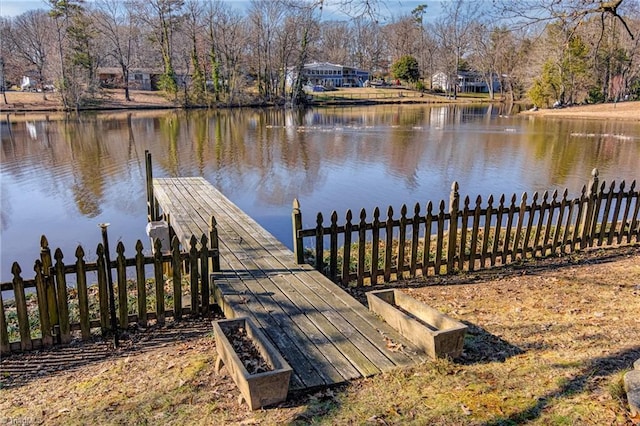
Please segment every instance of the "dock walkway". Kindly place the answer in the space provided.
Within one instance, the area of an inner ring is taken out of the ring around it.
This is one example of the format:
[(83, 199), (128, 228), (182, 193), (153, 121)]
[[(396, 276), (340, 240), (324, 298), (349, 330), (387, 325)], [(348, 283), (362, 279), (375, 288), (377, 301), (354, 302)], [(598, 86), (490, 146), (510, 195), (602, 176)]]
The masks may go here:
[(290, 390), (297, 391), (332, 385), (358, 378), (370, 376), (396, 367), (412, 365), (427, 359), (426, 355), (337, 285), (310, 266), (296, 264), (293, 253), (203, 178), (167, 178), (153, 180), (153, 194), (161, 210), (169, 215), (172, 228), (183, 244), (194, 234), (198, 236), (204, 234), (208, 235), (211, 215), (215, 215), (219, 239), (220, 271), (211, 273), (215, 300), (223, 309), (227, 317), (250, 316), (271, 340), (293, 369)]

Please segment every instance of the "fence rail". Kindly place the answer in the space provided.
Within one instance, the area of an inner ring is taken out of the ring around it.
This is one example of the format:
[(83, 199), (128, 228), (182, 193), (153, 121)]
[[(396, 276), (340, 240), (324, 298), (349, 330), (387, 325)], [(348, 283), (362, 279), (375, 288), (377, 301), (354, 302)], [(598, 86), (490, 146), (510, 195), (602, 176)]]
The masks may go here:
[[(155, 240), (153, 253), (150, 257), (143, 254), (144, 248), (140, 240), (135, 244), (135, 257), (125, 258), (125, 249), (121, 241), (116, 248), (117, 257), (107, 265), (109, 257), (102, 243), (97, 246), (97, 261), (86, 262), (84, 249), (79, 245), (75, 252), (75, 262), (65, 265), (63, 251), (56, 249), (52, 258), (47, 238), (42, 235), (40, 257), (34, 264), (34, 279), (22, 279), (22, 269), (18, 263), (12, 265), (13, 281), (0, 284), (0, 353), (4, 354), (71, 342), (73, 331), (79, 331), (79, 337), (84, 340), (89, 339), (94, 328), (100, 328), (102, 334), (114, 333), (113, 324), (118, 328), (125, 329), (133, 322), (146, 328), (148, 320), (155, 320), (159, 324), (164, 324), (166, 318), (180, 319), (184, 315), (208, 315), (211, 304), (211, 294), (209, 286), (209, 269), (218, 254), (217, 250), (210, 248), (207, 236), (203, 234), (199, 240), (192, 235), (188, 249), (182, 251), (178, 239), (174, 236), (170, 250), (163, 251), (159, 240)], [(88, 286), (87, 273), (97, 273), (97, 284)], [(108, 285), (112, 268), (116, 271), (116, 284)], [(66, 285), (68, 276), (75, 277), (75, 287)], [(113, 296), (114, 305), (110, 306), (109, 288), (115, 288)], [(147, 280), (147, 269), (153, 270), (152, 279)], [(110, 313), (116, 313), (115, 321), (110, 317)], [(182, 298), (189, 298), (186, 306)], [(14, 296), (5, 298), (6, 292)], [(135, 275), (135, 280), (126, 278)]]
[[(635, 179), (628, 188), (623, 180), (617, 187), (615, 181), (608, 187), (599, 181), (597, 169), (593, 169), (590, 183), (584, 186), (579, 197), (569, 199), (567, 189), (560, 196), (556, 190), (551, 195), (534, 193), (530, 202), (526, 192), (518, 203), (515, 195), (508, 201), (504, 195), (500, 196), (497, 207), (492, 195), (484, 206), (481, 196), (476, 197), (475, 206), (467, 196), (461, 206), (458, 184), (453, 182), (448, 211), (443, 200), (435, 207), (431, 201), (426, 206), (426, 213), (421, 213), (420, 203), (416, 204), (411, 215), (403, 204), (399, 218), (394, 218), (394, 210), (389, 206), (385, 219), (377, 207), (373, 213), (373, 220), (368, 222), (365, 210), (360, 211), (359, 220), (354, 223), (352, 211), (347, 211), (344, 224), (338, 224), (338, 215), (334, 210), (326, 227), (322, 213), (316, 216), (316, 227), (302, 230), (302, 217), (298, 200), (294, 201), (292, 217), (294, 237), (294, 250), (298, 264), (308, 262), (335, 282), (345, 285), (373, 285), (419, 276), (452, 274), (457, 271), (468, 271), (512, 263), (520, 259), (570, 253), (585, 248), (637, 243), (640, 239), (639, 198)], [(312, 241), (311, 246), (305, 246), (305, 238)]]

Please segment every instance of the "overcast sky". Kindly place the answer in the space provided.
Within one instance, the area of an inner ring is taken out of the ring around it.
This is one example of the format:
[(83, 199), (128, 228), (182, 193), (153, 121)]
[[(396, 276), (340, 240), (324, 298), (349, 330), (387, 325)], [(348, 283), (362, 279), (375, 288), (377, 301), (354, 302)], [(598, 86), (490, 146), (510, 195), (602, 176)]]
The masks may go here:
[[(384, 21), (394, 16), (398, 16), (408, 14), (420, 4), (428, 4), (427, 12), (425, 16), (427, 19), (431, 16), (436, 15), (441, 9), (441, 1), (431, 0), (387, 0), (380, 2), (382, 6), (379, 12), (381, 16), (380, 21)], [(0, 0), (0, 16), (11, 17), (19, 15), (28, 10), (42, 9), (49, 10), (48, 3), (44, 0)], [(326, 12), (332, 11), (334, 13), (324, 13), (323, 16), (326, 20), (329, 14), (333, 19), (348, 19), (345, 15), (336, 12), (336, 7), (331, 5), (331, 0), (329, 0)], [(238, 9), (243, 9), (249, 4), (249, 0), (223, 0), (229, 3), (235, 4)]]

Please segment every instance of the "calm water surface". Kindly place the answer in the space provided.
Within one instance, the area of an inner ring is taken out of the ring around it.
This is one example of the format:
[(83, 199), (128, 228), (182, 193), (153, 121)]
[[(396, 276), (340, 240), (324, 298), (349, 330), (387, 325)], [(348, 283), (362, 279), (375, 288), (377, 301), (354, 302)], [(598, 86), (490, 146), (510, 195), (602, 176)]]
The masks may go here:
[(305, 112), (270, 110), (127, 112), (86, 114), (70, 117), (35, 115), (6, 116), (1, 126), (2, 148), (0, 155), (1, 213), (1, 281), (9, 281), (12, 262), (19, 261), (25, 278), (32, 278), (33, 263), (39, 255), (40, 235), (46, 235), (52, 248), (62, 248), (66, 263), (73, 263), (76, 247), (81, 243), (89, 259), (95, 259), (96, 245), (102, 240), (97, 223), (108, 222), (111, 250), (119, 240), (125, 244), (127, 254), (133, 254), (136, 239), (149, 246), (145, 232), (146, 210), (144, 151), (149, 149), (153, 156), (155, 177), (203, 176), (285, 244), (291, 248), (291, 204), (294, 198), (300, 199), (305, 227), (314, 226), (317, 211), (328, 217), (334, 209), (343, 218), (346, 210), (366, 208), (370, 216), (373, 208), (392, 206), (397, 212), (401, 205), (447, 200), (452, 182), (459, 181), (461, 195), (471, 197), (539, 191), (569, 188), (570, 194), (577, 195), (596, 166), (605, 181), (640, 179), (640, 124), (626, 122), (565, 120), (502, 116), (499, 108), (486, 106), (377, 106), (333, 109), (317, 109)]

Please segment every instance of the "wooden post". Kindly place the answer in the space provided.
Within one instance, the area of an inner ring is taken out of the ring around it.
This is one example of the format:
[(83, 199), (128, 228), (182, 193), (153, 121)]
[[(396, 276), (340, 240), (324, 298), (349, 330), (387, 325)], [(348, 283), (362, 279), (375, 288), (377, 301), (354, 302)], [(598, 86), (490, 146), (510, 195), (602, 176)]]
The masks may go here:
[(138, 311), (138, 325), (145, 328), (147, 325), (147, 301), (145, 268), (145, 261), (143, 252), (143, 243), (138, 239), (135, 247), (136, 251), (135, 261), (136, 267), (137, 295)]
[(164, 289), (163, 266), (161, 247), (161, 243), (159, 239), (154, 240), (154, 269), (156, 305), (156, 321), (158, 325), (164, 325), (165, 323)]
[(302, 236), (299, 234), (302, 229), (302, 221), (299, 201), (296, 199), (294, 199), (293, 204), (292, 216), (293, 238), (294, 253), (297, 264), (304, 264), (304, 249)]
[(390, 282), (391, 278), (392, 261), (393, 241), (393, 227), (394, 223), (393, 216), (393, 208), (389, 205), (387, 213), (387, 218), (385, 222), (385, 252), (384, 275), (384, 282)]
[(89, 308), (87, 286), (86, 271), (84, 258), (85, 254), (82, 246), (78, 246), (75, 253), (77, 259), (76, 264), (76, 274), (78, 301), (80, 319), (81, 335), (83, 340), (88, 340), (90, 337), (90, 325)]
[(120, 240), (116, 247), (117, 258), (116, 259), (116, 271), (118, 287), (118, 310), (119, 324), (122, 329), (126, 329), (128, 326), (128, 294), (126, 272), (126, 259), (124, 254), (125, 250), (124, 244)]
[(444, 227), (445, 209), (444, 200), (441, 200), (439, 206), (439, 211), (437, 219), (437, 227), (436, 250), (436, 254), (434, 268), (434, 275), (441, 275), (442, 254), (443, 250), (444, 240)]
[(103, 244), (99, 243), (96, 250), (97, 258), (97, 262), (98, 295), (100, 310), (100, 322), (102, 335), (105, 336), (109, 328), (109, 293), (108, 288)]
[(378, 278), (379, 266), (378, 268), (379, 260), (380, 226), (380, 211), (378, 207), (376, 207), (373, 212), (372, 235), (372, 247), (371, 270), (371, 285), (374, 286), (377, 284)]
[(51, 269), (53, 264), (50, 250), (46, 236), (42, 235), (40, 240), (41, 250), (40, 256), (42, 264), (42, 270), (46, 293), (46, 301), (48, 309), (49, 319), (49, 323), (52, 327), (58, 325), (57, 295), (51, 274)]
[[(209, 234), (210, 250), (213, 254), (211, 260), (210, 268), (212, 272), (216, 272), (220, 271), (221, 267), (220, 263), (219, 240), (216, 218), (212, 215), (210, 219)], [(203, 277), (203, 278), (208, 280), (208, 277)]]
[(182, 319), (182, 283), (181, 264), (180, 243), (177, 237), (175, 235), (171, 243), (172, 267), (173, 271), (172, 275), (173, 287), (174, 311), (174, 318), (176, 321)]
[(453, 273), (454, 269), (457, 244), (457, 230), (458, 222), (459, 200), (460, 199), (458, 182), (454, 181), (451, 187), (449, 206), (450, 219), (449, 226), (448, 252), (447, 255), (447, 274)]
[(148, 219), (149, 222), (156, 220), (156, 216), (157, 212), (155, 206), (156, 206), (155, 199), (153, 192), (153, 181), (152, 164), (152, 160), (151, 153), (147, 150), (145, 150), (145, 161), (146, 179), (147, 197)]
[(13, 275), (13, 288), (17, 313), (20, 338), (20, 344), (21, 350), (28, 350), (32, 349), (32, 344), (30, 330), (30, 326), (26, 303), (23, 280), (20, 275), (21, 269), (18, 263), (14, 261), (11, 271)]
[(208, 316), (210, 309), (210, 283), (208, 258), (208, 243), (206, 235), (203, 234), (201, 238), (201, 260), (200, 264), (201, 270), (201, 280), (202, 308), (202, 312), (203, 316)]
[(34, 267), (36, 286), (36, 290), (38, 303), (38, 307), (43, 346), (49, 346), (53, 343), (50, 320), (48, 309), (47, 297), (47, 293), (43, 275), (42, 264), (40, 260), (36, 260)]
[(590, 245), (592, 238), (591, 232), (593, 227), (594, 213), (599, 181), (598, 177), (599, 173), (597, 168), (594, 168), (591, 173), (592, 177), (588, 184), (589, 196), (587, 200), (587, 207), (582, 222), (582, 235), (580, 248), (583, 249), (588, 245)]
[(119, 344), (118, 326), (116, 316), (115, 301), (112, 274), (111, 268), (112, 268), (110, 257), (110, 251), (108, 241), (108, 235), (107, 228), (110, 223), (100, 223), (98, 226), (100, 227), (104, 246), (105, 265), (109, 302), (109, 307), (111, 330), (113, 333), (114, 343), (114, 347), (118, 348)]
[(459, 255), (458, 262), (458, 270), (463, 272), (466, 259), (466, 251), (468, 235), (468, 222), (470, 214), (470, 200), (469, 196), (466, 196), (463, 203), (464, 207), (462, 211), (461, 225), (460, 234), (461, 234), (460, 241), (460, 246), (458, 251)]
[(366, 243), (366, 212), (364, 208), (360, 211), (360, 221), (358, 225), (358, 254), (357, 277), (357, 286), (364, 286), (365, 265)]
[(417, 264), (418, 259), (417, 258), (418, 246), (420, 223), (420, 206), (417, 202), (414, 207), (414, 215), (412, 219), (412, 236), (411, 245), (410, 268), (410, 275), (412, 279), (416, 276)]
[(330, 278), (334, 283), (337, 282), (337, 270), (338, 248), (338, 227), (337, 223), (338, 217), (337, 212), (334, 210), (331, 215), (330, 236), (330, 251), (329, 270), (329, 274)]
[(68, 304), (68, 296), (66, 282), (65, 269), (63, 261), (63, 252), (58, 248), (54, 255), (56, 262), (55, 266), (56, 274), (56, 284), (57, 288), (59, 321), (60, 329), (60, 337), (61, 343), (65, 344), (71, 342), (71, 334)]
[(324, 263), (323, 259), (324, 251), (324, 236), (323, 217), (322, 213), (318, 213), (316, 221), (315, 250), (315, 269), (322, 273), (324, 268)]
[(346, 214), (346, 218), (344, 238), (343, 256), (342, 273), (341, 282), (343, 286), (347, 287), (350, 281), (350, 274), (351, 252), (352, 224), (352, 213), (349, 209)]
[(197, 239), (193, 234), (190, 239), (189, 262), (190, 283), (191, 301), (191, 315), (195, 316), (199, 314), (199, 302), (198, 279), (198, 262)]
[(401, 281), (404, 277), (405, 265), (405, 247), (406, 239), (407, 217), (407, 209), (406, 204), (403, 204), (400, 211), (401, 215), (399, 222), (399, 239), (398, 244), (397, 267), (397, 272), (396, 279)]

